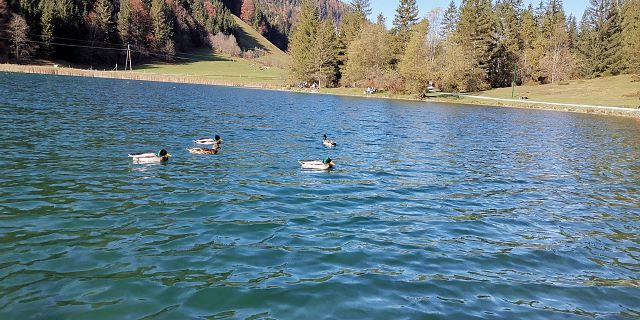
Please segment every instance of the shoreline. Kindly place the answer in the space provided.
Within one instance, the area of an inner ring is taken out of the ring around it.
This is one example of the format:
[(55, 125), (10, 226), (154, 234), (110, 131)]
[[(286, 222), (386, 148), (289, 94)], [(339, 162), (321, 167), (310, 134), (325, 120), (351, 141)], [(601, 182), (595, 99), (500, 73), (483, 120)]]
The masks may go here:
[[(352, 94), (352, 93), (321, 91), (316, 90), (312, 91), (292, 89), (285, 86), (262, 83), (223, 81), (194, 76), (184, 75), (156, 74), (132, 71), (109, 71), (89, 70), (73, 68), (33, 65), (0, 64), (0, 72), (23, 73), (66, 76), (86, 77), (143, 81), (225, 86), (252, 89), (258, 89), (297, 93), (318, 94), (363, 98), (369, 98), (441, 103), (488, 106), (495, 107), (529, 109), (579, 113), (601, 115), (631, 117), (640, 118), (640, 108), (630, 108), (607, 106), (599, 106), (531, 101), (523, 101), (475, 96), (470, 96), (463, 94), (444, 94), (422, 99), (411, 98), (406, 96)], [(453, 98), (460, 101), (452, 101)]]

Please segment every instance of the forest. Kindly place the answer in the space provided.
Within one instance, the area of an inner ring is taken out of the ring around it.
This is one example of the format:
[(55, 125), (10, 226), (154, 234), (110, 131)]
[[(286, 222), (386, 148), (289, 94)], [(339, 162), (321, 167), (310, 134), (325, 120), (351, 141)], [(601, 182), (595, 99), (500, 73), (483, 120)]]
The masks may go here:
[(419, 12), (415, 0), (400, 0), (390, 29), (381, 14), (371, 22), (370, 0), (353, 0), (348, 4), (338, 0), (39, 0), (0, 0), (0, 62), (29, 63), (32, 59), (59, 60), (95, 65), (111, 66), (123, 59), (128, 45), (138, 61), (150, 60), (175, 61), (188, 58), (194, 48), (209, 48), (224, 54), (252, 57), (250, 48), (240, 48), (234, 36), (237, 30), (233, 14), (238, 16), (291, 56), (289, 71), (291, 84), (315, 83), (323, 87), (369, 87), (424, 96), (428, 93), (430, 82), (443, 92), (466, 92), (531, 83), (561, 83), (570, 80), (640, 72), (640, 0), (591, 0), (583, 16), (579, 18), (566, 14), (561, 0), (542, 0), (536, 5), (525, 6), (522, 0), (464, 0), (458, 5), (453, 1), (445, 8), (437, 8), (425, 13)]
[[(211, 48), (235, 46), (235, 49), (226, 49), (224, 53), (250, 50), (252, 48), (238, 48), (235, 39), (236, 27), (232, 14), (236, 15), (259, 31), (267, 38), (283, 50), (287, 50), (289, 34), (298, 14), (299, 0), (280, 1), (272, 0), (40, 0), (36, 1), (18, 0), (0, 0), (0, 63), (9, 61), (18, 62), (28, 61), (32, 58), (59, 59), (72, 62), (99, 65), (110, 65), (123, 57), (126, 46), (130, 46), (137, 59), (174, 61), (189, 56), (188, 52), (195, 48), (207, 47)], [(338, 26), (342, 12), (349, 7), (338, 0), (322, 0), (317, 7), (323, 18), (328, 17)]]
[(369, 0), (355, 0), (351, 2), (352, 10), (344, 15), (339, 29), (335, 29), (331, 21), (321, 18), (315, 0), (302, 0), (300, 17), (290, 43), (290, 52), (293, 59), (290, 73), (297, 82), (318, 83), (325, 87), (339, 86), (384, 88), (392, 92), (407, 92), (423, 97), (429, 92), (429, 81), (445, 92), (468, 92), (527, 83), (561, 83), (567, 80), (640, 72), (640, 0), (591, 0), (581, 20), (566, 14), (561, 0), (543, 0), (536, 6), (524, 6), (522, 0), (463, 0), (459, 7), (453, 0), (445, 10), (437, 8), (425, 14), (419, 13), (415, 0), (401, 0), (393, 20), (393, 26), (389, 31), (385, 26), (385, 17), (380, 15), (375, 23), (366, 19), (371, 14)]

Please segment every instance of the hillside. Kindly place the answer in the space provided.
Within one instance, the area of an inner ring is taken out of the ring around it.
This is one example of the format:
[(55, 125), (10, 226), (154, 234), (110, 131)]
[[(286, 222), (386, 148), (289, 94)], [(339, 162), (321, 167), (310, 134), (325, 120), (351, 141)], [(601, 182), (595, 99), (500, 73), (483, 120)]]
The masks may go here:
[(173, 63), (151, 63), (135, 67), (136, 71), (165, 75), (175, 75), (191, 77), (207, 80), (218, 81), (225, 84), (240, 85), (258, 85), (279, 86), (285, 83), (287, 75), (286, 69), (290, 59), (288, 55), (271, 43), (257, 31), (237, 17), (233, 16), (237, 26), (235, 34), (239, 45), (244, 51), (257, 50), (264, 52), (263, 56), (253, 59), (247, 59), (219, 54), (215, 54), (209, 49), (198, 49), (183, 55), (188, 60), (179, 60)]

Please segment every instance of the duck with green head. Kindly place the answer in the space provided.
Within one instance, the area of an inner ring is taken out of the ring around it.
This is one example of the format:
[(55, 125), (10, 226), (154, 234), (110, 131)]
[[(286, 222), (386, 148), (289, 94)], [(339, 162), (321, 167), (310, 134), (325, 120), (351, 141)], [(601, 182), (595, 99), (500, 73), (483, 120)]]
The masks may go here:
[(322, 160), (300, 160), (298, 161), (303, 169), (320, 170), (327, 170), (332, 168), (336, 165), (335, 164), (331, 158), (327, 157)]

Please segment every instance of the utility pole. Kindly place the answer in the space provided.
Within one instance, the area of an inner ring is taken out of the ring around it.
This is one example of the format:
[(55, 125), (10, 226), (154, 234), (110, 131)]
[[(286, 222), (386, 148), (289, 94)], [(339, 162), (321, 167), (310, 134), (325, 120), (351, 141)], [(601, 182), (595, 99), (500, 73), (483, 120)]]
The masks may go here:
[(125, 71), (127, 70), (127, 66), (129, 67), (129, 71), (132, 71), (132, 59), (131, 55), (130, 46), (128, 43), (127, 46), (126, 58), (125, 65)]

